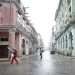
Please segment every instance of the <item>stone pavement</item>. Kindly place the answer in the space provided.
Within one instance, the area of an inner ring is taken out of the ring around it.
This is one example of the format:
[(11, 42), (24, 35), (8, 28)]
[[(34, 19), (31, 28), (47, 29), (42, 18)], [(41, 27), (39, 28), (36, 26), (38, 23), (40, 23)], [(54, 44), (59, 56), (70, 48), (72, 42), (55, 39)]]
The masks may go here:
[(39, 54), (32, 55), (28, 56), (23, 56), (22, 63), (18, 64), (11, 64), (7, 61), (4, 61), (0, 62), (0, 75), (75, 75), (75, 61), (74, 57), (72, 58), (73, 57), (68, 57), (60, 55), (54, 54), (56, 55), (49, 55), (51, 54), (47, 51), (46, 50), (43, 54), (43, 58), (41, 61)]

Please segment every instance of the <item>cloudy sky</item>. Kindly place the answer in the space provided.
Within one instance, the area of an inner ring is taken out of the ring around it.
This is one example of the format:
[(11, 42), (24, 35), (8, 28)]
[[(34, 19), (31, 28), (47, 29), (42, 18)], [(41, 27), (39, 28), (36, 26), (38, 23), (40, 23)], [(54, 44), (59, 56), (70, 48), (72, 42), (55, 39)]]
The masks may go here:
[(51, 33), (51, 29), (54, 24), (55, 26), (54, 15), (55, 17), (55, 12), (57, 8), (59, 1), (60, 0), (21, 0), (21, 1), (25, 7), (30, 7), (28, 8), (27, 9), (28, 14), (29, 12), (28, 16), (30, 17), (27, 17), (31, 20), (30, 21), (33, 25), (38, 33), (40, 33), (43, 39), (45, 46), (49, 46), (48, 45), (50, 39)]

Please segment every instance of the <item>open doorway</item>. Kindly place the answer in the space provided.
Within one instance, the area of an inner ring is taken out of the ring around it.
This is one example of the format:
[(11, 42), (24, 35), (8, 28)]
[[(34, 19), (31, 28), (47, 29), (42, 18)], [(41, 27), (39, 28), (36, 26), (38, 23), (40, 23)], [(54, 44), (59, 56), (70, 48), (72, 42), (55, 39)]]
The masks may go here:
[(7, 47), (9, 46), (5, 45), (0, 45), (0, 58), (8, 58), (8, 48)]

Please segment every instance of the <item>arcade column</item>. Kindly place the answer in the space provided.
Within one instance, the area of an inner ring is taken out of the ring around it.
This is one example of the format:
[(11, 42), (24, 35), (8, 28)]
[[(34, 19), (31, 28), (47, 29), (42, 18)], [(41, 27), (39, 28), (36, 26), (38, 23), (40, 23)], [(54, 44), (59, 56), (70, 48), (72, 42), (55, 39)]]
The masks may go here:
[(8, 44), (10, 48), (15, 48), (15, 31), (14, 31), (11, 29), (9, 29), (9, 39)]

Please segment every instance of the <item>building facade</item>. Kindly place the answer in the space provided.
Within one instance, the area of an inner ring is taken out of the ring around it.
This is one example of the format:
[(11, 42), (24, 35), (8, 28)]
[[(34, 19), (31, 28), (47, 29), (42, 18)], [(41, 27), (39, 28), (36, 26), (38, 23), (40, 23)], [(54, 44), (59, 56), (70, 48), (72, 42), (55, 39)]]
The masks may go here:
[(57, 8), (55, 16), (56, 26), (56, 30), (55, 35), (56, 45), (57, 51), (58, 53), (70, 56), (75, 56), (75, 0), (60, 0), (59, 3), (58, 10)]
[(38, 50), (41, 50), (39, 49), (44, 50), (44, 43), (40, 33), (38, 33)]
[[(35, 31), (34, 30), (33, 26), (32, 26), (27, 18), (25, 12), (26, 14), (25, 10), (25, 6), (24, 8), (23, 6), (20, 1), (21, 0), (0, 0), (0, 58), (8, 57), (10, 54), (11, 51), (13, 51), (11, 50), (15, 48), (17, 51), (18, 58), (19, 57), (21, 57), (23, 53), (24, 54), (28, 55), (33, 52), (34, 48), (36, 48), (37, 44), (37, 32)], [(35, 44), (36, 46), (33, 45)]]
[(52, 32), (50, 40), (49, 50), (52, 51), (56, 51), (56, 47), (55, 34), (55, 26), (52, 27)]

